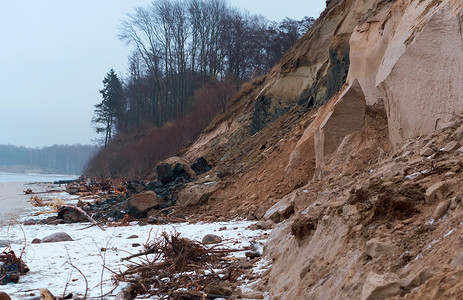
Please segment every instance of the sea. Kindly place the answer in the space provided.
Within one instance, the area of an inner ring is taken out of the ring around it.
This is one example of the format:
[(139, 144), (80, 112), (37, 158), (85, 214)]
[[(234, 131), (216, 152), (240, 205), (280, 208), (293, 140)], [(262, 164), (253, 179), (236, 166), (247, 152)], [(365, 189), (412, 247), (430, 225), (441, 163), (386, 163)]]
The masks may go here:
[[(30, 199), (30, 195), (26, 195), (23, 191), (30, 189), (34, 192), (40, 192), (60, 188), (56, 185), (53, 185), (53, 182), (61, 180), (72, 180), (76, 179), (80, 176), (78, 175), (46, 174), (24, 173), (16, 173), (0, 172), (0, 228), (10, 223), (11, 218), (17, 219), (21, 218), (26, 210), (31, 208)], [(2, 240), (2, 235), (0, 232), (0, 240)]]
[(80, 175), (72, 175), (52, 174), (48, 174), (26, 173), (18, 173), (0, 172), (0, 182), (22, 182), (26, 183), (37, 182), (53, 182), (61, 180), (72, 180), (77, 179)]

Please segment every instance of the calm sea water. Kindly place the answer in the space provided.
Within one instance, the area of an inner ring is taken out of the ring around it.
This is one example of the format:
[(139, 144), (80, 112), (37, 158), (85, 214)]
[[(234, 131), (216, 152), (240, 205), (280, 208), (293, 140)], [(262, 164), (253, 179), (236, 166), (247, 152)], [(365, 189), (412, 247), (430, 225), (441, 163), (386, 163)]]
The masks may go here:
[(52, 182), (62, 180), (72, 180), (77, 179), (80, 175), (71, 175), (49, 174), (45, 174), (23, 173), (16, 173), (0, 172), (0, 182)]

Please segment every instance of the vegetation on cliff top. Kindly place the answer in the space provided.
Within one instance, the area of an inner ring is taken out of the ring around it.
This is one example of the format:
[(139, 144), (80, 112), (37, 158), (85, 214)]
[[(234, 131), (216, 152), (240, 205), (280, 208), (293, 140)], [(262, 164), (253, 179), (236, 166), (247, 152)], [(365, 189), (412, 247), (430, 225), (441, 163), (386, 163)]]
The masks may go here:
[(111, 69), (103, 81), (104, 87), (101, 91), (103, 98), (102, 102), (96, 105), (93, 123), (97, 132), (102, 134), (101, 143), (105, 146), (91, 162), (85, 172), (88, 176), (141, 176), (160, 160), (176, 154), (197, 136), (218, 113), (225, 111), (228, 101), (233, 98), (242, 83), (261, 74), (265, 74), (280, 58), (307, 30), (315, 20), (307, 17), (299, 21), (287, 18), (278, 23), (233, 8), (224, 0), (201, 1), (197, 0), (178, 1), (159, 0), (146, 7), (139, 7), (121, 23), (119, 38), (134, 48), (128, 63), (128, 75), (122, 79)]

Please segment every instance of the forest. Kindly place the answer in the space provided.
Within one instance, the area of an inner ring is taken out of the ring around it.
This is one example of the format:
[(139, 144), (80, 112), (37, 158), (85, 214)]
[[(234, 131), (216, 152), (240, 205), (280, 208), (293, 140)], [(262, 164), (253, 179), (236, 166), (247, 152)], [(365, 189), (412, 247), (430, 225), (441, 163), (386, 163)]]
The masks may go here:
[(103, 80), (102, 101), (96, 105), (92, 122), (95, 131), (100, 134), (100, 142), (103, 148), (87, 168), (86, 174), (96, 176), (139, 175), (151, 168), (158, 161), (179, 151), (200, 133), (216, 115), (225, 111), (228, 103), (236, 94), (242, 84), (267, 73), (281, 57), (313, 24), (314, 19), (309, 17), (298, 20), (287, 18), (279, 22), (271, 21), (262, 16), (253, 15), (230, 6), (225, 0), (156, 0), (146, 7), (139, 7), (120, 22), (119, 37), (121, 41), (131, 46), (132, 52), (128, 60), (128, 73), (123, 77), (110, 70)]
[(37, 172), (44, 173), (67, 174), (80, 174), (85, 166), (98, 149), (96, 146), (75, 144), (77, 145), (54, 145), (50, 147), (38, 148), (32, 148), (20, 147), (9, 145), (0, 145), (0, 171), (15, 172)]

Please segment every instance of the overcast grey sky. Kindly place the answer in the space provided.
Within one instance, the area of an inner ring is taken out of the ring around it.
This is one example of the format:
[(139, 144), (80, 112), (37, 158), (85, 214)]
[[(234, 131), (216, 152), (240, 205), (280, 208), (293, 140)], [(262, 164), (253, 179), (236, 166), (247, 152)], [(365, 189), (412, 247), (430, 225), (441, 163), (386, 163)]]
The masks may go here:
[[(152, 0), (0, 0), (0, 144), (8, 144), (32, 147), (38, 147), (56, 144), (89, 143), (96, 137), (90, 123), (92, 117), (94, 105), (101, 101), (101, 96), (98, 91), (102, 88), (102, 80), (111, 67), (120, 75), (125, 75), (130, 48), (117, 39), (117, 28), (126, 14), (132, 12), (135, 7), (148, 5)], [(325, 0), (230, 0), (231, 5), (248, 10), (252, 14), (260, 14), (271, 20), (279, 21), (286, 16), (295, 19), (300, 19), (304, 16), (318, 17), (325, 6)]]

